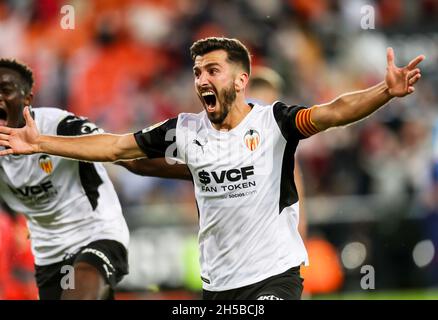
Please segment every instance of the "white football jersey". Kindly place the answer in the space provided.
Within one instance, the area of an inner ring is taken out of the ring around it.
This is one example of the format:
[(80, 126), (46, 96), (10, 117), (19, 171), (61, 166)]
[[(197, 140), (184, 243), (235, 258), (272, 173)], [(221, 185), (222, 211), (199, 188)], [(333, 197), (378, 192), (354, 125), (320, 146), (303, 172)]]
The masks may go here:
[[(56, 263), (68, 258), (79, 251), (81, 247), (97, 240), (115, 240), (127, 247), (129, 239), (129, 232), (114, 188), (102, 164), (82, 162), (45, 154), (35, 154), (31, 155), (13, 155), (0, 157), (0, 197), (13, 210), (25, 214), (27, 220), (30, 233), (31, 244), (36, 264), (41, 266)], [(36, 124), (41, 134), (50, 135), (73, 135), (88, 134), (98, 131), (97, 127), (84, 118), (79, 118), (68, 112), (54, 108), (34, 108), (34, 115)]]
[(254, 105), (248, 115), (234, 128), (228, 131), (219, 131), (214, 128), (209, 120), (205, 111), (198, 114), (181, 114), (177, 117), (135, 133), (136, 141), (148, 157), (159, 157), (165, 155), (188, 165), (194, 180), (195, 195), (199, 213), (199, 235), (201, 274), (204, 289), (212, 291), (224, 291), (249, 285), (284, 272), (290, 268), (308, 263), (307, 253), (298, 231), (298, 197), (293, 177), (294, 165), (294, 154), (299, 140), (311, 135), (310, 131), (299, 127), (308, 123), (299, 119), (308, 116), (307, 108), (300, 106), (289, 107), (279, 101), (269, 106)]

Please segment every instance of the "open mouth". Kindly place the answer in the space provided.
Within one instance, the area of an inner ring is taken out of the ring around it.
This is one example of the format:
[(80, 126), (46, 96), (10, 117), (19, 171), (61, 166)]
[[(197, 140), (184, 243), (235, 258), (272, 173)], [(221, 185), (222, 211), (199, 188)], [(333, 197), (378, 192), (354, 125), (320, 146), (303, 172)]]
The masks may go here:
[(0, 109), (0, 125), (5, 126), (6, 126), (7, 122), (7, 114), (6, 110), (5, 110), (1, 108)]
[(217, 101), (215, 93), (212, 91), (204, 91), (206, 92), (202, 92), (201, 95), (207, 108), (207, 111), (210, 112), (215, 112), (216, 102)]

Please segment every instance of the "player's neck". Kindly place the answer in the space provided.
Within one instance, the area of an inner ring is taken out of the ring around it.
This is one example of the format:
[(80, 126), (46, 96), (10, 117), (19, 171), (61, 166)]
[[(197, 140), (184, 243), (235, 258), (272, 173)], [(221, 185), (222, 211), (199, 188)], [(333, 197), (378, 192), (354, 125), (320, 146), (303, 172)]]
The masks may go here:
[(246, 103), (245, 99), (236, 99), (229, 112), (227, 116), (222, 123), (218, 124), (212, 123), (213, 127), (217, 130), (230, 130), (238, 126), (241, 121), (245, 118), (252, 108)]

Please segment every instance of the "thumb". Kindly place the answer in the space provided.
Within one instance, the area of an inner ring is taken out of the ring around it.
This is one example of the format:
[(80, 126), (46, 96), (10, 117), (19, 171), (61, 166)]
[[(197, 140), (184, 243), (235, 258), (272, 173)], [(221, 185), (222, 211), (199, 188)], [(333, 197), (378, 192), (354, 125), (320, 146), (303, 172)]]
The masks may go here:
[(392, 47), (388, 47), (387, 50), (387, 63), (389, 67), (390, 65), (390, 67), (394, 66), (394, 52)]
[(29, 106), (26, 106), (23, 111), (24, 118), (27, 126), (33, 126), (34, 121), (31, 115), (30, 108)]

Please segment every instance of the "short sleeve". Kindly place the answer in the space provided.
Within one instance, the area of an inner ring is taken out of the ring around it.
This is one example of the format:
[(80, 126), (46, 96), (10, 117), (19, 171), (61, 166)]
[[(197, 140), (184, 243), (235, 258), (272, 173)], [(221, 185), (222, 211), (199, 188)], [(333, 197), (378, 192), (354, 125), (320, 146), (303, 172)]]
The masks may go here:
[[(176, 157), (176, 132), (177, 118), (172, 118), (156, 124), (150, 127), (144, 129), (135, 133), (134, 136), (138, 145), (148, 158), (160, 158), (168, 156), (172, 157)], [(170, 147), (175, 146), (174, 149)]]
[(288, 141), (292, 139), (298, 140), (307, 138), (319, 132), (319, 131), (314, 125), (311, 121), (310, 116), (312, 109), (305, 106), (299, 105), (288, 106), (281, 102), (276, 102), (273, 106), (274, 117), (285, 139)]
[(57, 135), (68, 136), (74, 136), (90, 134), (103, 133), (104, 131), (96, 125), (88, 120), (87, 118), (75, 116), (76, 115), (68, 115), (60, 121), (57, 127)]

